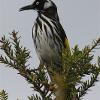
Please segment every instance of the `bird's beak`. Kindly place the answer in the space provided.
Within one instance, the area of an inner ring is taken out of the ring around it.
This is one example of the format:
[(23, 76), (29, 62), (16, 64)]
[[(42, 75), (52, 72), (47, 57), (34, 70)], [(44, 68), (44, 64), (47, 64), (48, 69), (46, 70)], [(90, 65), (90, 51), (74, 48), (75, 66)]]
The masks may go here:
[(19, 9), (19, 11), (30, 10), (35, 8), (33, 4), (31, 5), (25, 6)]

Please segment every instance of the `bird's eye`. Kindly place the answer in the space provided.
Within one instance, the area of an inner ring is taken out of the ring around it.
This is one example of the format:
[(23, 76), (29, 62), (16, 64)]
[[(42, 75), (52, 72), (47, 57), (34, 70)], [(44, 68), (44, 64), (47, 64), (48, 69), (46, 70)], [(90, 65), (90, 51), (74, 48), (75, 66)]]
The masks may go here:
[(36, 5), (39, 5), (39, 2), (36, 2)]

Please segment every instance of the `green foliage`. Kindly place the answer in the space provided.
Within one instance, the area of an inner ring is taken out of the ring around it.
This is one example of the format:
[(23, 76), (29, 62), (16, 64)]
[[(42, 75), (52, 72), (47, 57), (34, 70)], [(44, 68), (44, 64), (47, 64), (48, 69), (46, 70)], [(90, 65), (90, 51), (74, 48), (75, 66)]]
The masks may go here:
[(0, 90), (0, 100), (8, 100), (8, 93), (7, 95), (6, 91), (2, 90), (1, 92)]
[(33, 96), (35, 95), (32, 96), (27, 98), (30, 100), (41, 100), (41, 98), (37, 95)]
[(28, 67), (29, 64), (27, 64), (28, 59), (30, 58), (30, 54), (29, 50), (28, 50), (24, 47), (20, 46), (20, 36), (19, 38), (17, 32), (13, 31), (10, 38), (11, 40), (11, 41), (4, 36), (2, 37), (0, 41), (1, 43), (1, 50), (3, 50), (6, 55), (6, 56), (1, 55), (0, 58), (0, 63), (6, 64), (6, 65), (19, 71), (19, 73), (17, 73), (24, 77), (27, 81), (28, 83), (32, 84), (32, 88), (38, 92), (39, 92), (43, 99), (44, 98), (49, 98), (45, 96), (48, 94), (50, 85), (48, 83), (48, 78), (45, 71), (46, 68), (40, 69), (42, 68), (36, 69), (32, 69), (32, 70), (29, 68)]
[[(72, 100), (73, 97), (75, 97), (80, 100), (82, 96), (84, 96), (87, 92), (87, 91), (90, 87), (94, 86), (94, 84), (97, 80), (98, 74), (99, 76), (100, 69), (100, 65), (92, 64), (92, 59), (93, 61), (94, 56), (92, 52), (96, 47), (100, 45), (100, 39), (96, 40), (98, 41), (95, 41), (91, 47), (90, 46), (86, 46), (83, 50), (80, 50), (77, 45), (76, 45), (72, 51), (71, 55), (68, 55), (66, 51), (63, 52), (63, 56), (62, 58), (64, 70), (65, 82), (65, 87), (67, 91), (68, 89), (68, 92), (66, 96), (66, 99), (71, 100)], [(86, 80), (85, 81), (81, 80), (85, 77), (88, 77), (86, 76), (90, 76), (91, 79), (90, 80)], [(79, 88), (77, 89), (76, 87), (78, 84)], [(98, 62), (99, 63), (100, 63), (99, 59)]]
[(98, 73), (94, 75), (91, 75), (91, 79), (90, 80), (86, 80), (86, 81), (81, 83), (81, 85), (78, 89), (79, 93), (79, 96), (80, 98), (84, 96), (89, 88), (95, 85), (94, 83), (99, 80), (97, 80)]
[[(0, 41), (2, 43), (1, 48), (5, 53), (6, 55), (6, 57), (4, 57), (1, 55), (0, 59), (1, 63), (3, 63), (10, 67), (17, 69), (20, 69), (22, 67), (27, 67), (26, 63), (27, 61), (30, 57), (30, 55), (29, 57), (30, 53), (24, 46), (24, 49), (21, 45), (20, 47), (20, 39), (19, 41), (20, 37), (17, 37), (17, 33), (13, 31), (11, 35), (12, 36), (11, 39), (13, 41), (9, 41), (11, 40), (5, 38), (5, 36), (2, 37)], [(13, 46), (15, 47), (12, 47)]]
[[(32, 88), (40, 94), (40, 96), (38, 95), (34, 95), (34, 94), (30, 97), (27, 98), (30, 100), (52, 100), (52, 96), (56, 96), (56, 100), (81, 100), (84, 95), (86, 94), (90, 87), (94, 86), (96, 84), (94, 83), (98, 81), (98, 76), (100, 72), (100, 57), (98, 57), (98, 64), (93, 64), (92, 62), (94, 58), (93, 50), (95, 50), (100, 44), (100, 39), (97, 40), (93, 42), (94, 43), (90, 46), (87, 46), (81, 50), (77, 47), (79, 46), (77, 44), (70, 52), (69, 54), (67, 50), (63, 50), (62, 55), (62, 66), (63, 68), (59, 74), (54, 68), (55, 68), (55, 65), (52, 64), (52, 66), (47, 68), (42, 65), (40, 65), (38, 69), (31, 69), (29, 68), (28, 59), (31, 57), (30, 54), (29, 50), (24, 47), (20, 45), (20, 37), (18, 37), (18, 33), (14, 31), (13, 31), (9, 40), (5, 38), (7, 37), (3, 36), (0, 41), (1, 43), (1, 49), (5, 54), (5, 56), (3, 55), (0, 56), (0, 63), (1, 63), (5, 64), (11, 68), (18, 70), (19, 74), (25, 78), (28, 83), (32, 85)], [(86, 80), (87, 75), (90, 79)], [(49, 77), (52, 79), (50, 83)], [(1, 100), (8, 100), (6, 99), (0, 99)], [(6, 96), (7, 98), (9, 97), (7, 96)]]

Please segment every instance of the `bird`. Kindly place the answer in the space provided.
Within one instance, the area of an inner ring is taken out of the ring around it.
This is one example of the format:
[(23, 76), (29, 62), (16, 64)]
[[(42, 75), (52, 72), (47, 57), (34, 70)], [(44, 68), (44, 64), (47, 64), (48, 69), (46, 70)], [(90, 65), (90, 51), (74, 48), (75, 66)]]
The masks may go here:
[(32, 38), (34, 42), (35, 46), (35, 49), (39, 58), (40, 62), (40, 65), (44, 65), (48, 67), (52, 65), (53, 63), (55, 66), (54, 70), (55, 68), (58, 72), (59, 71), (63, 68), (61, 66), (62, 60), (61, 58), (63, 49), (70, 49), (69, 44), (69, 42), (65, 32), (60, 22), (60, 19), (59, 18), (56, 4), (53, 1), (49, 0), (35, 0), (32, 4), (25, 6), (21, 8), (20, 9), (19, 11), (29, 10), (33, 10), (37, 11), (37, 17), (32, 28)]

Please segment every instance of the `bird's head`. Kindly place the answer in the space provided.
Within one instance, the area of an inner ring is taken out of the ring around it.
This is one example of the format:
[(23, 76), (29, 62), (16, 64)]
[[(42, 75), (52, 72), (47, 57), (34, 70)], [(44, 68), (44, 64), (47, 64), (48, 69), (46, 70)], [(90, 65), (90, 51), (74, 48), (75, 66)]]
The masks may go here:
[(51, 9), (54, 10), (56, 10), (57, 9), (55, 4), (50, 0), (35, 0), (32, 4), (21, 8), (20, 9), (19, 11), (28, 10), (35, 10), (39, 12), (45, 12)]

